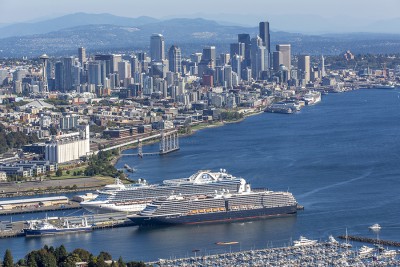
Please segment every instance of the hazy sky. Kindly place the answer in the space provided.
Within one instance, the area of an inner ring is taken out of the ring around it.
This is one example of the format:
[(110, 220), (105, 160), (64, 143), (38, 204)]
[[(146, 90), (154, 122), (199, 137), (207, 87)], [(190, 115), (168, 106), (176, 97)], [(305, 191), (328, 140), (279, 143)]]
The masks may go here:
[(45, 18), (56, 17), (62, 15), (78, 12), (97, 13), (110, 13), (116, 15), (131, 17), (146, 16), (150, 16), (158, 18), (174, 16), (187, 16), (191, 14), (206, 14), (215, 15), (220, 13), (244, 15), (248, 16), (249, 21), (251, 25), (254, 18), (265, 17), (282, 14), (315, 15), (330, 18), (338, 16), (345, 17), (350, 20), (353, 18), (369, 20), (381, 20), (399, 17), (400, 4), (400, 0), (380, 0), (376, 1), (364, 0), (202, 0), (198, 1), (190, 0), (96, 0), (0, 0), (0, 23), (8, 23), (21, 22)]

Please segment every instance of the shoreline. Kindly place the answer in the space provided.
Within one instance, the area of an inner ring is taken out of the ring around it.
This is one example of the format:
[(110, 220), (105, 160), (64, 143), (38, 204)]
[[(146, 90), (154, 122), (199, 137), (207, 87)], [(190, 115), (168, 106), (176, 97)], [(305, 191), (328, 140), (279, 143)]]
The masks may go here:
[[(263, 108), (261, 108), (261, 110), (254, 111), (247, 113), (246, 113), (242, 116), (244, 117), (234, 121), (220, 121), (214, 122), (210, 124), (202, 123), (200, 123), (194, 126), (199, 126), (198, 128), (192, 129), (190, 133), (179, 134), (179, 137), (188, 137), (193, 135), (197, 132), (205, 129), (221, 127), (231, 124), (239, 123), (243, 121), (247, 118), (253, 116), (259, 115), (263, 113), (264, 113)], [(123, 157), (122, 152), (126, 150), (137, 148), (137, 145), (129, 145), (120, 148), (120, 154), (114, 158), (110, 161), (113, 166), (115, 167), (119, 160)], [(152, 140), (143, 144), (143, 146), (147, 146), (159, 142), (158, 140)]]

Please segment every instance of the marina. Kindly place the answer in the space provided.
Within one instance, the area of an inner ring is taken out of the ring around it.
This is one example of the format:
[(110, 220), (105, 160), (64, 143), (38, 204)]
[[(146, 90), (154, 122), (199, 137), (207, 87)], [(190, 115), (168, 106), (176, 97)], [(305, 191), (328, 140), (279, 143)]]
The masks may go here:
[(293, 266), (297, 267), (306, 266), (399, 266), (400, 262), (399, 255), (395, 252), (385, 253), (381, 253), (371, 248), (364, 248), (358, 252), (354, 251), (348, 250), (340, 246), (332, 246), (328, 243), (322, 242), (300, 247), (292, 246), (280, 248), (276, 248), (225, 253), (214, 255), (206, 255), (175, 259), (161, 259), (157, 261), (147, 263), (154, 266), (165, 267), (177, 267), (216, 266)]

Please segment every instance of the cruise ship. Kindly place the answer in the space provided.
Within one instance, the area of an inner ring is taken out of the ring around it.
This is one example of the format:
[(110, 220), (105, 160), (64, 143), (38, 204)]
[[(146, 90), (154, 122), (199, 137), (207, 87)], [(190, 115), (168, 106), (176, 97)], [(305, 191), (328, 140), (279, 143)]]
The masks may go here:
[(105, 186), (103, 189), (98, 191), (98, 197), (92, 200), (79, 203), (81, 207), (92, 213), (126, 212), (133, 213), (137, 213), (141, 211), (153, 200), (160, 197), (168, 197), (172, 195), (178, 195), (185, 196), (205, 194), (205, 195), (215, 193), (215, 191), (221, 191), (226, 190), (232, 192), (237, 192), (241, 183), (245, 183), (244, 179), (235, 177), (227, 173), (226, 170), (221, 169), (218, 173), (207, 170), (201, 170), (194, 174), (188, 178), (166, 180), (161, 184), (149, 185), (144, 182), (126, 185), (122, 184), (118, 178), (114, 184)]
[(151, 225), (196, 224), (239, 221), (241, 220), (246, 221), (264, 218), (282, 216), (295, 215), (297, 212), (297, 202), (291, 193), (287, 192), (277, 192), (265, 190), (251, 190), (250, 185), (243, 180), (239, 188), (238, 192), (232, 193), (228, 191), (217, 192), (212, 195), (198, 195), (186, 196), (176, 195), (165, 198), (160, 198), (147, 205), (145, 209), (138, 214), (127, 217), (136, 225), (142, 226)]

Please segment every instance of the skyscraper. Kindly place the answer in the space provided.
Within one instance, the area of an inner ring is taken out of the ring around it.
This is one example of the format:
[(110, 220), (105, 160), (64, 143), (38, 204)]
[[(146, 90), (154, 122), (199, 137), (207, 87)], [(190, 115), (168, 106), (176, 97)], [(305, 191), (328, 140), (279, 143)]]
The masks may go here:
[(243, 57), (244, 59), (245, 55), (245, 44), (243, 43), (231, 43), (230, 46), (230, 58), (233, 58), (234, 55), (238, 55)]
[(72, 57), (65, 57), (67, 58), (63, 58), (63, 63), (64, 73), (63, 71), (64, 78), (63, 83), (64, 81), (63, 89), (62, 89), (64, 92), (72, 89), (74, 84), (73, 78), (73, 74), (74, 58)]
[(182, 72), (182, 68), (181, 49), (178, 47), (174, 45), (172, 45), (169, 50), (168, 54), (169, 64), (169, 71), (176, 73), (180, 73)]
[(259, 33), (261, 38), (263, 42), (263, 46), (265, 46), (269, 54), (271, 52), (270, 41), (270, 37), (269, 22), (260, 22), (259, 25)]
[(325, 60), (323, 54), (321, 57), (321, 76), (322, 78), (326, 76), (325, 64)]
[(211, 63), (211, 67), (214, 68), (215, 68), (216, 60), (216, 50), (215, 46), (209, 46), (204, 48), (203, 47), (202, 61), (206, 61)]
[(276, 50), (282, 53), (282, 64), (287, 68), (288, 72), (288, 79), (290, 79), (291, 61), (291, 45), (289, 44), (280, 44), (276, 45)]
[(259, 25), (259, 33), (261, 38), (263, 42), (263, 46), (267, 47), (266, 48), (266, 52), (268, 56), (268, 58), (267, 67), (270, 68), (271, 67), (270, 62), (271, 52), (270, 37), (269, 22), (260, 22)]
[(83, 67), (86, 62), (86, 51), (84, 47), (80, 47), (79, 49), (78, 47), (78, 53), (79, 61), (82, 67)]
[(279, 70), (280, 65), (283, 64), (283, 59), (282, 52), (278, 51), (274, 51), (273, 54), (273, 68), (274, 72), (278, 72)]
[(245, 47), (244, 59), (244, 63), (242, 67), (243, 69), (251, 66), (251, 42), (250, 35), (248, 34), (238, 34), (238, 42), (240, 43), (244, 43)]
[(120, 61), (122, 62), (118, 62), (118, 71), (120, 78), (120, 80), (124, 80), (128, 78), (131, 78), (131, 66), (130, 62), (126, 61)]
[(151, 36), (150, 43), (150, 52), (151, 60), (154, 61), (159, 62), (165, 59), (165, 43), (163, 35), (159, 34), (154, 34)]
[(243, 57), (236, 54), (236, 55), (233, 56), (233, 58), (231, 58), (231, 63), (232, 69), (235, 73), (236, 72), (239, 82), (241, 81), (241, 65), (243, 58)]
[(64, 78), (64, 74), (63, 62), (56, 62), (55, 67), (55, 90), (62, 91), (63, 91)]
[(251, 39), (251, 63), (252, 75), (253, 79), (257, 79), (260, 78), (260, 75), (262, 71), (266, 70), (268, 57), (266, 55), (266, 50), (265, 46), (262, 45), (262, 40), (259, 36), (255, 36), (257, 37)]
[(308, 55), (300, 55), (298, 59), (298, 70), (299, 70), (301, 75), (300, 77), (306, 81), (304, 82), (308, 83), (310, 80), (310, 56)]
[(93, 84), (97, 86), (103, 85), (102, 84), (102, 79), (101, 70), (102, 70), (100, 61), (90, 61), (88, 64), (88, 84)]

